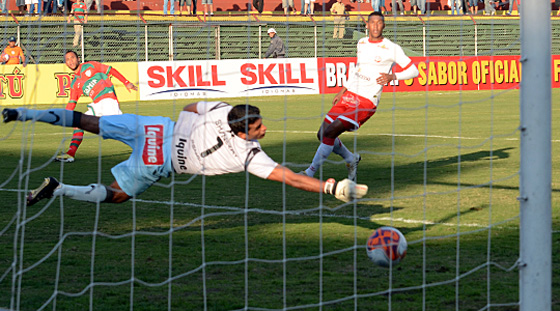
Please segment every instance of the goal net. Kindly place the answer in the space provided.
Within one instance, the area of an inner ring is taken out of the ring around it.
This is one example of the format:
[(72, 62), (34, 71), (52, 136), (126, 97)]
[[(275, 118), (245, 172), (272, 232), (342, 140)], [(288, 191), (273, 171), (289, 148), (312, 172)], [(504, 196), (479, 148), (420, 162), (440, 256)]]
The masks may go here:
[[(386, 17), (385, 37), (401, 45), (420, 71), (419, 77), (385, 86), (377, 112), (363, 127), (340, 138), (351, 151), (362, 156), (356, 180), (369, 186), (369, 192), (363, 199), (345, 204), (331, 196), (306, 192), (244, 173), (208, 177), (175, 174), (157, 183), (141, 195), (123, 204), (94, 204), (56, 197), (26, 207), (26, 194), (50, 175), (72, 186), (113, 182), (110, 168), (130, 157), (130, 147), (86, 133), (73, 163), (55, 162), (55, 156), (66, 151), (72, 140), (73, 129), (32, 122), (0, 124), (0, 143), (3, 156), (0, 174), (0, 308), (11, 310), (506, 310), (519, 309), (519, 164), (519, 86), (521, 75), (519, 18), (424, 16)], [(344, 86), (349, 72), (355, 69), (357, 40), (368, 35), (363, 23), (367, 15), (351, 15), (344, 21), (343, 38), (332, 38), (335, 25), (331, 16), (300, 17), (232, 16), (217, 14), (209, 19), (106, 15), (90, 17), (78, 47), (73, 47), (74, 28), (59, 18), (3, 18), (3, 37), (16, 36), (26, 55), (27, 66), (6, 65), (1, 69), (2, 107), (61, 108), (67, 104), (72, 73), (63, 63), (64, 52), (75, 49), (81, 60), (108, 63), (140, 88), (129, 93), (119, 80), (112, 78), (123, 112), (176, 118), (185, 105), (204, 99), (259, 106), (268, 130), (260, 145), (271, 158), (297, 172), (308, 167), (319, 144), (316, 134), (338, 91)], [(406, 258), (387, 269), (373, 264), (366, 254), (366, 241), (373, 231), (382, 226), (396, 227), (409, 241)], [(348, 175), (344, 161), (333, 153), (314, 177), (342, 180)], [(263, 59), (271, 40), (266, 31), (273, 27), (286, 46), (286, 59)], [(89, 97), (81, 96), (75, 111), (86, 112)]]

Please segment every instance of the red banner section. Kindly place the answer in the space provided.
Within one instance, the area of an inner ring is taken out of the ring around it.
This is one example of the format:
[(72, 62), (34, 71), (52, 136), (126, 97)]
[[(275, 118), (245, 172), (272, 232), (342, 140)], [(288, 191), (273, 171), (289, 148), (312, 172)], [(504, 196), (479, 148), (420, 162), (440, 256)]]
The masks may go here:
[[(518, 56), (483, 56), (473, 57), (411, 57), (412, 60), (419, 70), (419, 76), (413, 79), (401, 81), (394, 81), (394, 85), (388, 85), (384, 87), (384, 91), (408, 92), (413, 91), (438, 91), (461, 90), (484, 90), (517, 88), (521, 79), (521, 64)], [(319, 85), (321, 93), (337, 93), (347, 80), (348, 73), (355, 69), (356, 57), (346, 57), (344, 58), (318, 58)], [(553, 68), (555, 87), (560, 87), (558, 80), (560, 76), (560, 56), (555, 56)], [(398, 73), (401, 69), (397, 64), (393, 70)]]

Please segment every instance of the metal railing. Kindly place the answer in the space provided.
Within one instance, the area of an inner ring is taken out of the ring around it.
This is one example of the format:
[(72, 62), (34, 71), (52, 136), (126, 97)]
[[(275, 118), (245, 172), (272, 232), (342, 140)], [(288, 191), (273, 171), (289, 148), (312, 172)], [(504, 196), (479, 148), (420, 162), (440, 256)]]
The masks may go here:
[[(367, 35), (362, 20), (350, 20), (346, 22), (345, 36), (341, 39), (332, 38), (334, 24), (328, 20), (314, 22), (197, 22), (179, 21), (171, 23), (136, 21), (118, 21), (90, 22), (84, 26), (84, 39), (79, 48), (72, 48), (73, 25), (60, 22), (37, 21), (19, 24), (3, 22), (4, 38), (17, 34), (18, 38), (37, 63), (61, 63), (65, 51), (74, 49), (81, 52), (84, 60), (110, 61), (114, 62), (127, 61), (190, 60), (217, 59), (246, 59), (261, 58), (270, 41), (265, 31), (270, 27), (274, 27), (284, 42), (288, 57), (330, 57), (355, 56), (357, 39)], [(437, 56), (520, 55), (518, 19), (485, 19), (480, 21), (450, 18), (445, 20), (415, 19), (401, 21), (386, 19), (385, 37), (400, 44), (410, 56)], [(560, 44), (553, 44), (553, 54), (560, 54)], [(555, 21), (552, 26), (560, 29), (560, 21)]]

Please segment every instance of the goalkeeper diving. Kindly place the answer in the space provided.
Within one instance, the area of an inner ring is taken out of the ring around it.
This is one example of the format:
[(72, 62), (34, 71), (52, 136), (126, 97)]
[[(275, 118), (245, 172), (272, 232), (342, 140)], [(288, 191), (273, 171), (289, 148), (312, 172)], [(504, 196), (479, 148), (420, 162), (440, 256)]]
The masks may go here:
[(285, 183), (290, 186), (307, 191), (334, 195), (337, 199), (347, 202), (362, 198), (368, 191), (367, 185), (359, 184), (347, 179), (338, 182), (331, 178), (324, 182), (312, 177), (297, 174), (273, 160), (262, 150), (258, 140), (264, 138), (267, 128), (263, 123), (259, 108), (249, 105), (240, 105), (233, 107), (226, 103), (217, 101), (211, 102), (202, 101), (185, 106), (176, 122), (166, 117), (136, 115), (132, 114), (112, 115), (98, 117), (64, 109), (33, 110), (24, 108), (10, 109), (6, 108), (2, 112), (4, 124), (11, 121), (37, 121), (65, 127), (76, 127), (92, 133), (100, 135), (103, 139), (111, 139), (121, 141), (132, 148), (132, 153), (127, 160), (116, 165), (111, 170), (115, 180), (110, 186), (99, 184), (91, 184), (87, 186), (77, 186), (64, 184), (53, 177), (45, 178), (41, 186), (29, 193), (27, 199), (27, 206), (32, 205), (43, 199), (55, 196), (63, 196), (77, 200), (91, 202), (121, 203), (139, 195), (163, 177), (169, 177), (172, 173), (181, 174), (217, 175), (247, 171), (252, 174), (261, 178)]

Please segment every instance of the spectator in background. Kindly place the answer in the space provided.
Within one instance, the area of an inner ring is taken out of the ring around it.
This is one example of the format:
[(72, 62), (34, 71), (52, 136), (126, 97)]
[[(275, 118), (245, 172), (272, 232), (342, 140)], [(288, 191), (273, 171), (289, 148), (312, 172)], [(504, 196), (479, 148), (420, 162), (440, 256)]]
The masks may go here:
[(448, 5), (451, 7), (452, 15), (462, 15), (462, 9), (461, 0), (449, 0)]
[[(417, 0), (410, 0), (411, 10), (413, 15), (417, 15), (417, 8), (418, 10)], [(478, 0), (474, 0), (476, 1)]]
[(81, 38), (83, 42), (83, 26), (87, 21), (87, 8), (85, 3), (81, 0), (77, 0), (72, 6), (70, 14), (68, 16), (68, 23), (70, 23), (73, 15), (74, 15), (74, 27), (75, 35), (73, 41), (73, 47), (77, 47), (80, 43)]
[(268, 28), (268, 34), (271, 39), (271, 42), (269, 47), (265, 54), (264, 58), (284, 58), (286, 53), (285, 50), (283, 42), (279, 36), (277, 34), (275, 29), (274, 28), (270, 28), (269, 30)]
[(63, 15), (66, 11), (67, 13), (70, 8), (71, 10), (72, 3), (68, 0), (57, 0), (58, 5), (58, 9)]
[(25, 0), (16, 0), (16, 5), (18, 8), (18, 13), (21, 15), (25, 14), (26, 5)]
[(472, 15), (477, 15), (478, 13), (478, 0), (468, 0), (468, 4), (471, 16)]
[(183, 8), (183, 6), (186, 6), (187, 8), (187, 15), (191, 15), (191, 12), (192, 0), (179, 0), (179, 6), (180, 16), (182, 16)]
[(20, 47), (16, 45), (16, 39), (13, 35), (8, 39), (9, 43), (7, 47), (3, 51), (0, 57), (3, 63), (10, 65), (17, 64), (23, 64), (24, 68), (26, 66), (25, 57), (23, 51)]
[(494, 4), (494, 1), (492, 0), (484, 0), (484, 4), (485, 6), (484, 11), (484, 15), (494, 15), (496, 14), (496, 10), (493, 4)]
[(289, 14), (288, 11), (289, 8), (292, 8), (292, 11), (295, 12), (296, 10), (294, 2), (294, 0), (282, 0), (282, 6), (284, 10), (284, 14), (287, 16)]
[(314, 8), (315, 0), (304, 0), (304, 11), (307, 16), (313, 15), (314, 13)]
[(385, 0), (371, 0), (371, 3), (373, 12), (380, 12), (381, 14), (381, 6), (382, 8), (381, 2)]
[(333, 5), (330, 10), (331, 13), (335, 16), (334, 19), (334, 25), (333, 38), (337, 38), (342, 39), (344, 35), (345, 31), (345, 13), (346, 13), (344, 4), (342, 4), (342, 0), (337, 0), (337, 2), (333, 4)]
[(46, 15), (52, 13), (56, 13), (57, 11), (57, 2), (54, 0), (43, 0), (42, 3), (42, 15)]
[(262, 14), (264, 6), (264, 0), (253, 0), (253, 8), (257, 10), (260, 13), (258, 14)]
[(35, 7), (38, 6), (38, 0), (25, 0), (25, 3), (27, 7), (27, 16), (32, 16), (35, 12)]
[[(87, 9), (88, 14), (89, 12), (94, 1), (94, 0), (85, 0), (85, 4)], [(100, 0), (95, 0), (96, 8), (97, 8), (97, 13), (100, 14), (101, 14), (102, 3), (100, 6)]]
[[(203, 8), (204, 11), (204, 15), (213, 15), (213, 0), (202, 0)], [(208, 5), (210, 9), (209, 11), (208, 9)]]
[(396, 5), (397, 7), (397, 1), (401, 12), (400, 15), (404, 15), (404, 6), (402, 0), (392, 0), (392, 11), (393, 15), (397, 15), (397, 10)]
[[(508, 15), (512, 15), (512, 11), (513, 9), (514, 3), (517, 3), (517, 10), (519, 15), (519, 4), (520, 6), (519, 0), (515, 1), (516, 0), (509, 0), (509, 10), (506, 14)], [(560, 0), (555, 0), (555, 4), (557, 8), (559, 8), (560, 2)], [(559, 15), (558, 13), (557, 15)], [(560, 14), (560, 11), (559, 12)]]
[(420, 11), (420, 14), (425, 15), (427, 10), (426, 4), (426, 0), (417, 0), (417, 4)]
[[(163, 16), (166, 16), (168, 12), (167, 7), (168, 9), (168, 2), (170, 5), (169, 14), (172, 15), (174, 15), (174, 4), (175, 0), (164, 0), (163, 12)], [(196, 9), (193, 9), (194, 14), (196, 14)]]

